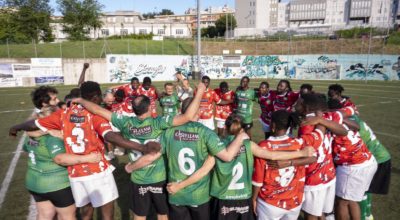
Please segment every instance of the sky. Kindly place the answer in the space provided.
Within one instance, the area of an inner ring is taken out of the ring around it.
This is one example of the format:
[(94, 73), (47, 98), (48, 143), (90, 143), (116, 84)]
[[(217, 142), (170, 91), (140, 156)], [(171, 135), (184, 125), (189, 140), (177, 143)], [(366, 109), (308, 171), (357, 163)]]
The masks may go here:
[[(104, 12), (120, 10), (133, 10), (142, 13), (157, 11), (161, 11), (161, 9), (168, 9), (172, 10), (176, 14), (183, 14), (186, 9), (196, 7), (196, 0), (99, 0), (100, 3), (104, 5)], [(201, 8), (204, 9), (210, 6), (222, 6), (226, 4), (234, 9), (234, 0), (201, 0)], [(59, 15), (57, 8), (56, 0), (50, 0), (52, 6), (55, 11), (55, 15)]]

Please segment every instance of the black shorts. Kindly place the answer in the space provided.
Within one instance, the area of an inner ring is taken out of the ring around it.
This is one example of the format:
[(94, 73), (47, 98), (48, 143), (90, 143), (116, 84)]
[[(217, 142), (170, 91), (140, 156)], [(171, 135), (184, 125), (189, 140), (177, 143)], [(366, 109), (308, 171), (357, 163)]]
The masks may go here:
[(38, 193), (31, 191), (29, 191), (30, 193), (33, 197), (35, 201), (35, 202), (39, 202), (50, 201), (55, 207), (60, 208), (64, 208), (73, 205), (75, 202), (73, 196), (72, 191), (70, 187), (69, 187), (56, 191), (44, 193)]
[(209, 202), (196, 206), (180, 206), (171, 204), (169, 219), (178, 220), (208, 220), (213, 218), (210, 218), (210, 202)]
[(243, 129), (246, 131), (250, 130), (253, 126), (253, 122), (249, 123), (243, 125)]
[(152, 207), (153, 207), (158, 215), (168, 215), (168, 207), (167, 196), (165, 188), (167, 183), (163, 180), (162, 182), (151, 184), (138, 184), (131, 182), (132, 198), (133, 203), (131, 209), (135, 215), (140, 216), (145, 216), (149, 215)]
[(211, 219), (220, 220), (252, 220), (256, 219), (253, 210), (253, 206), (252, 199), (238, 200), (223, 200), (215, 198), (212, 200), (212, 204)]
[(388, 160), (388, 161), (378, 164), (378, 167), (376, 173), (375, 173), (370, 185), (369, 190), (366, 192), (376, 194), (381, 194), (385, 195), (388, 194), (389, 190), (391, 175), (391, 168), (392, 168), (391, 164), (391, 160)]

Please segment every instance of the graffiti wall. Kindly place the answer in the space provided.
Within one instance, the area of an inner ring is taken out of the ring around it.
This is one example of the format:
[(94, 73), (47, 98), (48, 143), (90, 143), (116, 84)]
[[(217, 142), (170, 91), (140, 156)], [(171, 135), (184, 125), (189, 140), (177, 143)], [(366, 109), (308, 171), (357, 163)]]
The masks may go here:
[[(203, 75), (207, 75), (214, 79), (223, 79), (240, 78), (246, 76), (256, 78), (284, 79), (282, 78), (308, 80), (399, 80), (400, 74), (400, 56), (390, 55), (355, 55), (273, 55), (257, 56), (249, 55), (201, 56), (201, 71)], [(197, 56), (172, 56), (150, 55), (107, 55), (107, 75), (109, 78), (108, 82), (127, 82), (133, 77), (137, 77), (141, 79), (148, 76), (157, 81), (174, 80), (174, 72), (181, 71), (185, 76), (190, 76), (194, 65), (197, 61)]]

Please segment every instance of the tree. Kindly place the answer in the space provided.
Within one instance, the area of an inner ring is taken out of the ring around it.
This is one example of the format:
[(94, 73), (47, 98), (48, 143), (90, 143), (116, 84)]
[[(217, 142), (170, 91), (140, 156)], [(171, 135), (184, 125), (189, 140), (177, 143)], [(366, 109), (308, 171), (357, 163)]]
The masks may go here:
[(95, 30), (101, 28), (103, 23), (100, 19), (101, 15), (101, 10), (104, 6), (96, 0), (58, 0), (59, 10), (63, 16), (62, 22), (63, 24), (63, 31), (68, 34), (68, 39), (74, 41), (83, 40), (87, 40), (91, 29)]
[(160, 13), (158, 14), (161, 15), (174, 15), (174, 12), (172, 10), (168, 9), (162, 9)]
[(218, 19), (215, 23), (216, 28), (219, 36), (224, 36), (225, 34), (226, 29), (228, 26), (228, 30), (232, 30), (237, 27), (237, 23), (235, 17), (231, 14), (226, 14), (228, 15), (224, 15)]
[(152, 19), (156, 16), (161, 15), (174, 15), (174, 12), (172, 10), (168, 9), (163, 9), (159, 12), (152, 12), (144, 13), (142, 16), (146, 19)]
[(6, 40), (17, 43), (30, 43), (32, 40), (49, 42), (54, 40), (54, 39), (50, 25), (52, 9), (49, 5), (49, 0), (8, 0), (4, 2), (5, 7), (0, 10), (0, 40)]

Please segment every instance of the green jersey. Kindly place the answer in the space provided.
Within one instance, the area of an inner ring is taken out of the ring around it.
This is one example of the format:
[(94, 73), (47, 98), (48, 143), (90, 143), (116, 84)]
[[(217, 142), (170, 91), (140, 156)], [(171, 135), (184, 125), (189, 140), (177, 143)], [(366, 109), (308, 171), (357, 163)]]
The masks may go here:
[(253, 103), (256, 99), (255, 91), (251, 89), (246, 89), (248, 90), (237, 90), (236, 93), (237, 113), (239, 115), (244, 118), (243, 119), (244, 123), (248, 124), (252, 123), (253, 107)]
[[(124, 116), (120, 114), (113, 113), (111, 120), (113, 126), (120, 130), (123, 137), (130, 140), (141, 144), (145, 144), (149, 141), (155, 141), (159, 142), (160, 134), (166, 129), (172, 126), (173, 121), (173, 117), (168, 116), (164, 117), (159, 117), (155, 118), (149, 117), (143, 120), (138, 119), (140, 118), (134, 117)], [(151, 184), (159, 182), (166, 180), (166, 175), (165, 168), (164, 159), (162, 156), (151, 164), (147, 166), (137, 170), (131, 173), (131, 181), (137, 184)], [(132, 150), (129, 154), (130, 161), (135, 161), (142, 156), (142, 153), (137, 151)]]
[[(202, 166), (209, 155), (216, 155), (226, 147), (216, 134), (216, 133), (198, 122), (188, 122), (190, 123), (169, 129), (161, 136), (161, 146), (168, 159), (168, 182), (179, 182), (189, 177)], [(173, 195), (169, 195), (169, 203), (176, 205), (199, 205), (208, 202), (210, 199), (210, 193), (209, 189), (210, 181), (210, 175), (207, 175), (194, 184), (183, 189)]]
[[(245, 140), (244, 143), (235, 159), (230, 162), (225, 162), (219, 159), (216, 159), (216, 166), (213, 173), (212, 177), (211, 186), (211, 196), (219, 199), (226, 200), (240, 200), (249, 199), (252, 195), (252, 186), (253, 162), (254, 162), (253, 155), (251, 149), (251, 143), (249, 140)], [(235, 136), (229, 136), (223, 140), (225, 146), (227, 146), (234, 140)]]
[(55, 157), (59, 154), (65, 153), (65, 150), (63, 140), (53, 137), (49, 135), (46, 135), (41, 137), (33, 139), (34, 138), (27, 138), (23, 147), (24, 151), (27, 152), (29, 157), (28, 162), (28, 167), (26, 175), (25, 184), (27, 189), (34, 192), (41, 193), (53, 192), (59, 190), (66, 188), (70, 186), (67, 168), (59, 165), (54, 162), (53, 159)]
[(388, 161), (391, 157), (389, 152), (388, 151), (380, 142), (376, 137), (375, 135), (369, 126), (356, 115), (354, 115), (349, 119), (353, 120), (359, 124), (360, 128), (359, 132), (362, 140), (365, 142), (369, 150), (375, 158), (376, 159), (378, 164)]
[(178, 96), (175, 93), (170, 96), (165, 96), (160, 99), (160, 105), (162, 108), (163, 116), (172, 116), (172, 117), (178, 114), (178, 110), (180, 106), (180, 101)]

